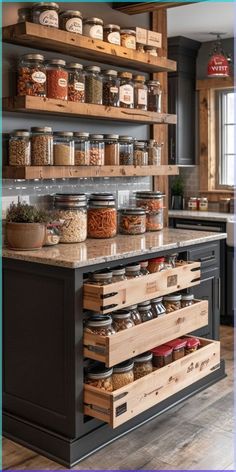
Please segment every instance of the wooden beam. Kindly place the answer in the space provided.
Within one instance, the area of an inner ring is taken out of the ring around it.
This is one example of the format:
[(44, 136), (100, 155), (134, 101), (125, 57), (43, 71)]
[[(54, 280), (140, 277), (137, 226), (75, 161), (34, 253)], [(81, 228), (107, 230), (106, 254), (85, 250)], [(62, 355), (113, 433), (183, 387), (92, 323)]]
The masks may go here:
[(139, 14), (143, 13), (159, 11), (164, 9), (164, 10), (175, 7), (184, 6), (189, 4), (196, 3), (197, 2), (161, 2), (157, 1), (155, 2), (140, 2), (136, 3), (136, 2), (129, 3), (125, 2), (123, 3), (113, 3), (113, 9), (118, 10), (124, 13), (131, 15)]
[(215, 89), (233, 88), (234, 86), (234, 78), (232, 77), (228, 77), (226, 78), (213, 78), (209, 79), (197, 80), (196, 85), (196, 90)]

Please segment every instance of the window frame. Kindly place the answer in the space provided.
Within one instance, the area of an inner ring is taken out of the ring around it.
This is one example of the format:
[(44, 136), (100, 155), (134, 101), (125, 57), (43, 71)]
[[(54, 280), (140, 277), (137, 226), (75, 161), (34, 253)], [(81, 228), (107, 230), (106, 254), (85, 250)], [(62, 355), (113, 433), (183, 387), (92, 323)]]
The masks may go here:
[[(224, 100), (226, 96), (230, 93), (234, 92), (234, 89), (227, 88), (225, 89), (221, 89), (216, 91), (215, 95), (216, 105), (216, 120), (217, 124), (216, 129), (217, 130), (216, 137), (218, 136), (218, 139), (216, 143), (216, 180), (215, 185), (218, 190), (223, 189), (234, 190), (235, 185), (222, 184), (221, 181), (222, 173), (224, 172), (222, 168), (224, 164), (222, 161), (222, 157), (225, 153), (224, 152), (224, 148), (225, 144), (222, 138), (224, 134), (222, 127), (230, 123), (225, 123), (224, 113), (225, 115), (225, 105)], [(235, 125), (235, 122), (230, 124)]]

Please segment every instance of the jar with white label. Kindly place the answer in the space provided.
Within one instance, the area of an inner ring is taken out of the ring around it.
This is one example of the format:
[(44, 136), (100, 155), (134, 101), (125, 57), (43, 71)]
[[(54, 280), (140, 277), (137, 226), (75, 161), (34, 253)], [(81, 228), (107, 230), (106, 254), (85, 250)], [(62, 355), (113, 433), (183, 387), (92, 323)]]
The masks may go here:
[(190, 197), (189, 201), (188, 202), (188, 209), (192, 211), (197, 211), (198, 205), (198, 201), (197, 197)]
[(134, 108), (134, 84), (132, 78), (132, 73), (128, 72), (121, 72), (119, 73), (120, 83), (120, 89), (119, 93), (120, 103), (120, 107), (125, 108), (130, 108), (128, 109)]
[(136, 31), (131, 29), (121, 29), (121, 46), (126, 47), (126, 48), (136, 50)]
[(120, 30), (120, 26), (112, 24), (109, 24), (104, 26), (104, 41), (105, 41), (112, 44), (119, 45), (121, 44)]
[(136, 141), (134, 144), (134, 165), (139, 166), (144, 166), (148, 165), (148, 154), (146, 144), (145, 142)]
[(51, 2), (39, 2), (41, 3), (37, 3), (33, 4), (32, 9), (32, 19), (33, 23), (39, 24), (45, 26), (58, 28), (59, 26), (59, 18), (58, 14), (59, 10), (59, 6), (57, 3)]
[(78, 63), (69, 63), (68, 65), (67, 63), (68, 79), (68, 100), (71, 101), (75, 102), (84, 103), (85, 99), (85, 73), (83, 70), (83, 65), (82, 65)]
[(84, 19), (83, 24), (83, 34), (88, 37), (95, 39), (98, 39), (103, 40), (103, 20), (99, 18), (93, 17), (92, 18), (88, 18)]
[(102, 104), (103, 96), (103, 79), (101, 75), (101, 68), (98, 66), (87, 66), (86, 68), (85, 85), (85, 91), (86, 103), (101, 104)]
[(73, 33), (81, 34), (83, 33), (82, 16), (81, 11), (67, 10), (59, 13), (59, 23), (60, 29)]
[(21, 57), (18, 64), (17, 75), (17, 94), (21, 96), (29, 95), (31, 96), (46, 97), (46, 69), (44, 63), (44, 56), (40, 54), (26, 54)]
[(108, 106), (120, 107), (119, 106), (119, 93), (120, 81), (118, 77), (116, 76), (118, 75), (117, 71), (110, 69), (103, 72), (103, 105)]
[(145, 83), (145, 76), (141, 75), (138, 75), (134, 76), (134, 108), (142, 110), (147, 110), (147, 94), (148, 88)]
[(52, 59), (47, 62), (47, 98), (57, 99), (62, 100), (67, 100), (68, 92), (68, 73), (65, 69), (66, 63), (63, 59)]
[(199, 199), (199, 210), (202, 211), (208, 211), (208, 199), (205, 197), (203, 197)]

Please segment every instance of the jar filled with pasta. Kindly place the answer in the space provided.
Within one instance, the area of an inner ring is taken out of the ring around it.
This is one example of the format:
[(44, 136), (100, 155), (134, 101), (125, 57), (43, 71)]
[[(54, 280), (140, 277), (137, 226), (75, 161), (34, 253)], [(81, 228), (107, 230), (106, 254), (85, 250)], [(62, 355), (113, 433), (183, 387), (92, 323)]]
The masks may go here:
[(116, 203), (115, 198), (113, 194), (105, 193), (101, 193), (99, 194), (91, 194), (89, 199), (88, 220), (88, 236), (92, 238), (103, 238), (105, 239), (114, 237), (117, 233), (117, 216)]
[(163, 209), (163, 202), (164, 196), (165, 195), (160, 192), (150, 191), (139, 191), (141, 192), (136, 192), (136, 203), (138, 207), (140, 207), (144, 208), (148, 211), (158, 211), (162, 209)]
[(119, 25), (112, 24), (108, 24), (104, 26), (104, 41), (105, 41), (111, 44), (119, 45), (121, 44), (120, 27)]
[(74, 135), (75, 155), (75, 157), (74, 162), (76, 166), (84, 166), (89, 165), (90, 161), (90, 148), (89, 133), (85, 132), (75, 132)]
[(58, 219), (62, 222), (62, 226), (60, 228), (60, 243), (77, 243), (85, 241), (87, 237), (87, 219), (86, 198), (86, 194), (56, 194), (54, 201), (55, 208), (58, 213)]
[(148, 154), (146, 144), (145, 142), (137, 141), (134, 144), (134, 165), (137, 166), (144, 166), (148, 165)]
[(17, 70), (17, 94), (21, 96), (30, 95), (28, 96), (46, 97), (46, 68), (44, 62), (44, 56), (40, 54), (26, 54), (19, 59)]
[(73, 166), (74, 164), (74, 141), (73, 132), (65, 131), (54, 132), (53, 151), (53, 153), (54, 165), (65, 166)]
[(120, 103), (120, 107), (124, 108), (128, 108), (130, 109), (134, 108), (134, 84), (132, 78), (132, 73), (128, 72), (121, 72), (119, 73), (120, 83), (119, 95)]
[(89, 155), (90, 153), (89, 161), (89, 165), (96, 166), (100, 166), (104, 165), (105, 161), (105, 149), (104, 136), (99, 134), (91, 134), (90, 137), (90, 146)]
[(163, 228), (163, 210), (158, 210), (160, 211), (147, 212), (146, 217), (146, 231), (151, 231), (149, 232), (156, 231), (161, 231)]
[(94, 315), (85, 321), (85, 325), (84, 332), (86, 332), (102, 336), (109, 336), (116, 333), (112, 325), (112, 320), (111, 316), (107, 315)]
[(67, 64), (68, 78), (68, 100), (71, 101), (80, 103), (84, 103), (85, 99), (85, 74), (83, 70), (83, 65), (76, 63), (72, 62)]
[(137, 208), (128, 208), (120, 210), (119, 227), (120, 233), (130, 235), (142, 234), (145, 233), (146, 229), (146, 214), (145, 210)]
[(133, 327), (135, 326), (134, 323), (131, 318), (130, 312), (126, 310), (120, 310), (116, 312), (115, 311), (112, 315), (113, 321), (113, 326), (116, 332), (122, 331)]
[(113, 367), (113, 373), (112, 377), (113, 387), (113, 391), (121, 388), (128, 384), (132, 383), (134, 380), (134, 374), (133, 372), (134, 362), (130, 360), (123, 362)]
[(103, 105), (108, 106), (110, 106), (119, 107), (120, 103), (119, 102), (119, 95), (120, 79), (118, 78), (118, 74), (116, 70), (115, 70), (110, 69), (103, 72)]
[(146, 84), (145, 83), (145, 76), (141, 75), (135, 75), (134, 78), (134, 108), (142, 110), (147, 110), (147, 94), (148, 88)]
[(115, 134), (108, 134), (104, 136), (105, 140), (105, 165), (111, 165), (109, 166), (115, 165), (119, 165), (119, 140), (118, 142), (119, 135)]
[(79, 11), (71, 10), (67, 10), (65, 11), (61, 11), (59, 14), (59, 23), (60, 29), (67, 31), (71, 33), (76, 33), (82, 35), (82, 26), (83, 28), (82, 21), (82, 13)]
[(138, 380), (138, 379), (143, 377), (148, 374), (152, 373), (153, 369), (152, 362), (153, 355), (151, 352), (147, 352), (140, 355), (134, 358), (134, 380)]
[(44, 26), (58, 28), (59, 24), (59, 18), (58, 14), (59, 10), (59, 6), (57, 3), (51, 2), (41, 2), (39, 3), (34, 3), (32, 7), (32, 19), (33, 23), (39, 24)]
[(31, 166), (31, 150), (30, 133), (26, 131), (16, 130), (10, 135), (9, 144), (9, 166)]
[(86, 103), (98, 104), (102, 104), (103, 98), (103, 79), (101, 73), (101, 68), (98, 66), (87, 66), (86, 68), (85, 85), (85, 99)]
[(120, 136), (119, 139), (120, 148), (119, 149), (119, 164), (122, 165), (133, 165), (134, 153), (134, 139), (130, 136)]
[(47, 67), (46, 71), (47, 77), (47, 98), (64, 100), (67, 100), (68, 96), (68, 73), (66, 69), (65, 70), (66, 62), (61, 59), (52, 59), (47, 62)]
[(32, 165), (37, 166), (42, 166), (53, 165), (53, 133), (51, 127), (31, 127), (31, 161)]

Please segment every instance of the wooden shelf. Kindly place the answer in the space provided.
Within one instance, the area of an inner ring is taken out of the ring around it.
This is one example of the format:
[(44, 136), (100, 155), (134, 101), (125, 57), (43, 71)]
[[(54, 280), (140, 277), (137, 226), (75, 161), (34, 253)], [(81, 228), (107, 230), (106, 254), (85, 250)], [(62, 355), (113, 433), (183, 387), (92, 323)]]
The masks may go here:
[(155, 57), (119, 46), (114, 45), (106, 42), (89, 38), (81, 35), (39, 25), (33, 23), (27, 22), (4, 27), (2, 31), (2, 41), (42, 50), (55, 51), (82, 59), (115, 65), (115, 66), (138, 70), (145, 72), (167, 72), (176, 70), (176, 62), (163, 57)]

